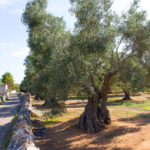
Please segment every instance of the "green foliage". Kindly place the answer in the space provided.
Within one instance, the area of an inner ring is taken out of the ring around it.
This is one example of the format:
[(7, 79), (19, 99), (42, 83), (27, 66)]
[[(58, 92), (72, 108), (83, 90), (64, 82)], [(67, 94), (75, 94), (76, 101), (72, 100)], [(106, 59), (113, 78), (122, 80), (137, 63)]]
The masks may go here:
[(3, 85), (4, 83), (3, 84), (2, 79), (0, 79), (0, 85)]
[(73, 44), (75, 49), (79, 49), (79, 51), (85, 55), (92, 54), (96, 53), (98, 55), (102, 55), (108, 47), (110, 43), (110, 42), (114, 37), (114, 33), (115, 29), (109, 24), (114, 21), (115, 21), (115, 18), (111, 12), (110, 7), (111, 9), (112, 1), (110, 0), (100, 0), (102, 1), (96, 0), (87, 0), (83, 1), (77, 0), (69, 0), (72, 5), (72, 6), (70, 10), (75, 16), (77, 20), (75, 24), (75, 35), (72, 39)]
[(45, 10), (47, 6), (47, 0), (34, 0), (29, 2), (26, 5), (25, 11), (22, 16), (22, 20), (23, 22), (29, 29), (35, 27), (42, 25), (45, 23), (45, 18), (46, 16), (42, 14), (45, 14)]
[(10, 72), (6, 72), (6, 73), (2, 75), (2, 82), (8, 86), (9, 91), (11, 91), (14, 86), (14, 81), (13, 77)]
[(143, 101), (145, 100), (141, 101), (137, 102), (139, 101), (124, 101), (120, 99), (116, 98), (114, 99), (108, 99), (108, 103), (107, 106), (122, 106), (131, 107), (138, 108), (146, 110), (150, 110), (150, 102), (147, 100)]
[(19, 91), (20, 87), (20, 84), (16, 84), (15, 82), (13, 89), (17, 91)]
[[(54, 113), (59, 113), (59, 106), (63, 106), (64, 100), (66, 100), (69, 94), (74, 94), (78, 96), (82, 95), (87, 96), (90, 92), (92, 86), (100, 91), (101, 91), (105, 77), (109, 74), (116, 71), (118, 73), (111, 82), (111, 86), (121, 84), (121, 88), (125, 88), (134, 93), (143, 89), (147, 72), (138, 61), (144, 61), (143, 56), (148, 52), (150, 47), (149, 38), (149, 21), (146, 20), (146, 11), (139, 11), (139, 1), (134, 0), (127, 12), (119, 16), (111, 10), (112, 0), (69, 0), (72, 6), (69, 11), (75, 15), (76, 19), (75, 28), (73, 33), (66, 30), (66, 24), (62, 17), (60, 18), (46, 12), (47, 0), (32, 0), (27, 3), (25, 10), (22, 16), (22, 23), (28, 27), (28, 45), (30, 48), (30, 54), (26, 57), (24, 65), (26, 66), (25, 75), (26, 75), (20, 87), (24, 91), (28, 91), (34, 94), (40, 94), (50, 105), (54, 105), (51, 101), (55, 101), (58, 106), (55, 105), (54, 109)], [(134, 69), (136, 65), (138, 66), (136, 70)], [(120, 81), (117, 79), (122, 78)], [(119, 90), (119, 88), (115, 90)]]
[(150, 110), (150, 105), (148, 106), (142, 106), (141, 109)]
[[(46, 12), (46, 7), (47, 1), (38, 1), (34, 0), (27, 3), (25, 11), (22, 16), (22, 21), (28, 28), (29, 36), (28, 41), (28, 45), (30, 48), (30, 53), (25, 60), (24, 64), (26, 67), (25, 74), (26, 76), (21, 84), (21, 90), (28, 91), (35, 95), (39, 93), (42, 97), (44, 99), (52, 105), (51, 102), (52, 98), (53, 100), (58, 101), (57, 104), (62, 106), (63, 102), (62, 99), (64, 100), (67, 98), (70, 85), (68, 85), (69, 80), (68, 79), (70, 75), (69, 72), (68, 67), (70, 67), (68, 63), (69, 61), (69, 54), (67, 51), (67, 46), (69, 41), (70, 35), (70, 31), (66, 31), (65, 28), (66, 26), (63, 18), (56, 17)], [(60, 112), (61, 109), (54, 107), (54, 113)]]
[(147, 74), (148, 72), (146, 68), (143, 68), (143, 64), (142, 66), (141, 61), (139, 58), (129, 58), (122, 66), (118, 73), (118, 75), (112, 78), (111, 83), (111, 84), (116, 87), (112, 87), (117, 91), (119, 87), (119, 89), (123, 89), (125, 91), (130, 94), (134, 94), (140, 91), (144, 91), (144, 89), (146, 86)]

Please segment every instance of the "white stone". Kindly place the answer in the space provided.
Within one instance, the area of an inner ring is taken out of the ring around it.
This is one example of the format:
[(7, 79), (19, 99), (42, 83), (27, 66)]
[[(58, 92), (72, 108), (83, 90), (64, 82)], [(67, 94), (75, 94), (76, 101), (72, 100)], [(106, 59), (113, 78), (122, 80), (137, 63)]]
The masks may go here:
[(31, 116), (34, 117), (40, 117), (38, 118), (42, 117), (42, 113), (38, 110), (34, 109), (31, 109)]
[(29, 143), (31, 144), (26, 144), (25, 146), (26, 150), (41, 150), (39, 148), (35, 147), (35, 144), (33, 143)]

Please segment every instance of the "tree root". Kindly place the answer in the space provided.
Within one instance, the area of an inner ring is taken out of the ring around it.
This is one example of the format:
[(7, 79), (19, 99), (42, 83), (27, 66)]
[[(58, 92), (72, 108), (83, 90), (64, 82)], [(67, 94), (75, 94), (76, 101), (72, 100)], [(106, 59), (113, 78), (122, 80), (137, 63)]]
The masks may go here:
[(129, 97), (125, 97), (121, 100), (133, 100)]

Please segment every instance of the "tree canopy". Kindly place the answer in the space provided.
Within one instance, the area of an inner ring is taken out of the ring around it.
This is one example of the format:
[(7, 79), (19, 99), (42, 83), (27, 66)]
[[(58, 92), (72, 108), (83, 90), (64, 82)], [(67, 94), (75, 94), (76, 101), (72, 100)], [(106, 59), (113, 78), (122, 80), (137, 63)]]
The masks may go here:
[[(49, 106), (55, 106), (59, 112), (61, 106), (60, 102), (63, 102), (71, 92), (76, 91), (75, 93), (81, 95), (87, 95), (89, 100), (87, 108), (92, 108), (90, 101), (101, 102), (101, 107), (96, 103), (95, 107), (97, 111), (93, 110), (93, 115), (97, 114), (101, 123), (110, 123), (110, 116), (107, 107), (107, 103), (108, 93), (110, 90), (113, 78), (117, 78), (116, 81), (120, 84), (122, 89), (133, 92), (143, 90), (145, 81), (148, 80), (147, 75), (149, 71), (147, 64), (149, 55), (150, 43), (149, 39), (150, 31), (149, 27), (150, 23), (147, 19), (146, 12), (147, 11), (139, 10), (139, 0), (134, 0), (131, 4), (129, 9), (120, 16), (111, 10), (113, 0), (69, 0), (72, 6), (69, 11), (76, 16), (76, 21), (73, 33), (66, 29), (66, 24), (63, 18), (53, 16), (52, 14), (46, 12), (47, 0), (32, 0), (26, 4), (25, 10), (22, 16), (22, 23), (27, 26), (28, 32), (28, 45), (30, 49), (30, 53), (26, 58), (24, 64), (26, 67), (24, 80), (21, 85), (21, 89), (25, 91), (29, 91), (34, 94), (40, 94), (49, 104)], [(80, 127), (86, 126), (89, 132), (93, 130), (89, 125), (81, 121), (79, 124)], [(89, 110), (85, 110), (87, 111), (82, 115), (81, 120), (86, 120), (82, 118), (89, 114)], [(100, 124), (94, 130), (100, 130)], [(89, 117), (90, 122), (93, 120)], [(92, 122), (94, 127), (96, 125)], [(143, 73), (139, 73), (137, 72), (145, 72)]]
[(10, 72), (6, 72), (6, 73), (2, 75), (2, 82), (6, 85), (8, 86), (9, 91), (11, 91), (14, 86), (14, 80), (12, 74)]

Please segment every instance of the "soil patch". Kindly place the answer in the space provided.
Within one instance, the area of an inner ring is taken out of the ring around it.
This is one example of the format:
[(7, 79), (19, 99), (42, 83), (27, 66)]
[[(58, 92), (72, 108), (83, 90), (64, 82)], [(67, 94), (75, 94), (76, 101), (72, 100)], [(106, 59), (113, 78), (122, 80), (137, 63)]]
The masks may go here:
[[(84, 108), (88, 101), (76, 100), (67, 100), (66, 103), (67, 109), (69, 112), (68, 114), (64, 114), (60, 119), (53, 124), (47, 124), (46, 126), (47, 130), (44, 138), (39, 138), (35, 137), (35, 142), (38, 147), (43, 150), (86, 150), (84, 149), (91, 150), (150, 150), (150, 112), (147, 112), (136, 109), (130, 109), (125, 107), (113, 106), (108, 106), (112, 119), (112, 123), (109, 125), (105, 125), (103, 131), (95, 133), (86, 134), (84, 130), (77, 129), (78, 120), (80, 115), (84, 110)], [(149, 98), (146, 97), (150, 97), (150, 94), (144, 94), (142, 98), (142, 95), (133, 97), (135, 102)], [(43, 111), (41, 104), (39, 104), (39, 109)], [(35, 129), (35, 126), (32, 127)]]

